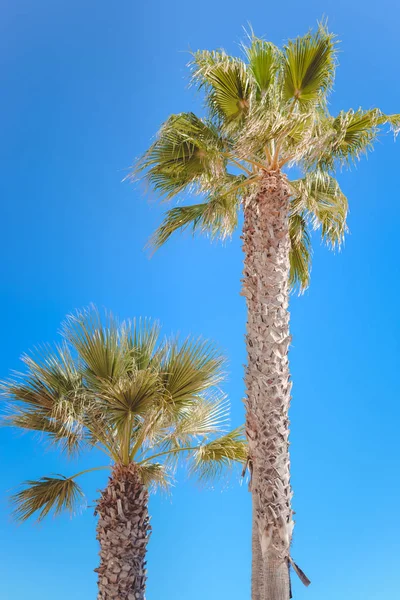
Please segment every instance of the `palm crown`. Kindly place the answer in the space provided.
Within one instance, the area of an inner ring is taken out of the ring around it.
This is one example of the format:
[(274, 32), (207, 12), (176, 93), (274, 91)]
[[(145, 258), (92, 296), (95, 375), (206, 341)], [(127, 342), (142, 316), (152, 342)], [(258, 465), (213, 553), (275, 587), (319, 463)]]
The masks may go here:
[(322, 23), (317, 31), (288, 42), (282, 49), (253, 35), (244, 47), (244, 59), (229, 56), (223, 51), (200, 51), (193, 53), (192, 80), (205, 94), (207, 114), (203, 119), (190, 112), (173, 115), (163, 124), (156, 140), (135, 167), (132, 176), (144, 172), (151, 185), (168, 200), (187, 190), (203, 197), (201, 203), (175, 207), (168, 211), (153, 239), (156, 248), (164, 243), (176, 229), (188, 227), (222, 238), (229, 236), (237, 226), (239, 209), (247, 197), (254, 192), (265, 171), (296, 167), (302, 176), (289, 181), (292, 193), (290, 213), (291, 263), (290, 283), (303, 289), (308, 285), (311, 259), (310, 230), (320, 229), (324, 241), (333, 248), (341, 245), (346, 228), (347, 200), (335, 178), (336, 169), (360, 158), (372, 145), (382, 125), (388, 124), (396, 131), (400, 124), (400, 115), (385, 115), (379, 109), (342, 111), (334, 117), (328, 112), (327, 99), (333, 85), (336, 65), (336, 40)]
[[(245, 461), (247, 452), (241, 429), (226, 431), (228, 409), (226, 399), (217, 387), (223, 377), (223, 358), (208, 342), (186, 339), (181, 345), (177, 339), (159, 341), (159, 326), (148, 321), (118, 323), (112, 316), (104, 325), (97, 310), (70, 316), (63, 328), (64, 342), (53, 350), (46, 346), (37, 358), (26, 355), (22, 357), (27, 369), (12, 380), (1, 383), (2, 393), (10, 401), (6, 424), (20, 428), (41, 432), (68, 454), (80, 453), (86, 449), (96, 448), (104, 452), (114, 465), (134, 466), (143, 484), (167, 487), (180, 456), (190, 461), (189, 469), (201, 478), (211, 477), (235, 461)], [(16, 507), (16, 516), (23, 520), (39, 511), (39, 520), (53, 509), (57, 513), (66, 508), (72, 512), (83, 494), (74, 479), (84, 471), (71, 477), (44, 477), (37, 481), (27, 481), (25, 487), (13, 497)]]

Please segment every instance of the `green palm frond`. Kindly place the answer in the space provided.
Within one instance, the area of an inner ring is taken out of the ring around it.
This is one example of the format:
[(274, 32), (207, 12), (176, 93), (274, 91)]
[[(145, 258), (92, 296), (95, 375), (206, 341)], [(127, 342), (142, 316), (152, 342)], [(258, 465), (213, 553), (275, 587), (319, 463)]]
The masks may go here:
[(220, 433), (226, 429), (228, 423), (229, 413), (229, 404), (225, 395), (220, 393), (216, 393), (207, 397), (198, 397), (192, 404), (181, 411), (171, 432), (170, 436), (165, 435), (163, 442), (163, 448), (175, 448), (188, 446), (192, 446), (196, 440), (200, 439), (204, 440), (208, 437), (214, 434)]
[(321, 229), (321, 234), (322, 238), (327, 244), (333, 248), (341, 246), (347, 229), (346, 223), (348, 210), (348, 202), (346, 197), (341, 190), (337, 181), (327, 173), (319, 171), (315, 171), (306, 176), (303, 180), (292, 182), (297, 187), (299, 194), (303, 199), (306, 210), (310, 216), (314, 229)]
[(307, 222), (303, 215), (299, 214), (292, 214), (289, 220), (289, 232), (291, 245), (290, 252), (290, 271), (289, 284), (292, 289), (298, 288), (301, 292), (305, 290), (309, 284), (311, 265), (312, 252), (311, 247), (311, 241)]
[[(204, 203), (186, 206), (178, 206), (168, 210), (162, 223), (155, 233), (152, 239), (152, 245), (157, 249), (167, 241), (174, 232), (180, 229), (183, 230), (191, 226), (193, 233), (197, 232), (209, 234), (212, 239), (217, 238), (222, 240), (230, 237), (236, 228), (238, 220), (238, 214), (240, 206), (240, 192), (236, 189), (231, 192), (227, 191), (223, 191), (212, 196)], [(239, 183), (242, 179), (238, 177), (233, 179)]]
[(125, 329), (120, 327), (111, 314), (106, 316), (105, 322), (102, 321), (100, 313), (94, 306), (87, 309), (68, 316), (63, 326), (63, 335), (78, 354), (83, 364), (84, 375), (86, 379), (90, 379), (91, 383), (94, 387), (100, 382), (104, 380), (114, 381), (123, 376), (132, 364), (132, 357), (126, 350), (127, 339), (123, 336)]
[(148, 369), (157, 359), (157, 354), (156, 350), (158, 345), (160, 332), (160, 326), (158, 322), (154, 322), (149, 319), (135, 319), (132, 321), (127, 321), (120, 326), (123, 331), (122, 337), (127, 340), (128, 349), (131, 350), (134, 362), (134, 367), (139, 370), (144, 369)]
[(193, 460), (191, 467), (191, 473), (196, 475), (202, 481), (211, 480), (220, 475), (223, 469), (231, 467), (237, 463), (245, 464), (248, 454), (247, 444), (244, 437), (244, 428), (240, 427), (202, 446), (194, 453)]
[(10, 414), (4, 416), (2, 423), (6, 426), (18, 428), (27, 431), (33, 431), (39, 434), (44, 434), (51, 443), (57, 445), (60, 451), (69, 455), (78, 455), (85, 449), (86, 445), (90, 443), (81, 426), (75, 423), (65, 422), (48, 416), (47, 412), (36, 409), (21, 407), (15, 407)]
[(104, 411), (117, 415), (124, 415), (129, 414), (143, 416), (153, 409), (163, 394), (163, 388), (160, 376), (157, 371), (150, 368), (142, 370), (136, 369), (130, 372), (129, 376), (122, 377), (115, 381), (103, 380), (98, 384), (96, 392), (94, 396), (95, 400), (101, 403)]
[(356, 111), (350, 110), (346, 112), (342, 111), (333, 121), (333, 128), (335, 133), (332, 145), (328, 148), (328, 152), (336, 159), (346, 164), (360, 159), (362, 155), (373, 148), (373, 144), (382, 126), (387, 123), (393, 127), (396, 132), (400, 122), (399, 115), (384, 115), (379, 109), (363, 110), (361, 108)]
[(160, 368), (167, 399), (169, 398), (169, 408), (178, 411), (193, 403), (199, 394), (218, 385), (223, 379), (223, 367), (226, 359), (218, 352), (214, 346), (207, 341), (200, 340), (196, 341), (187, 338), (181, 345), (178, 340), (172, 342), (167, 345), (165, 355), (161, 363)]
[(207, 102), (211, 115), (229, 123), (236, 122), (246, 115), (249, 109), (251, 92), (251, 88), (245, 64), (239, 59), (230, 57), (223, 52), (216, 52), (200, 51), (194, 53), (191, 65), (193, 69), (193, 80), (198, 83), (199, 87), (205, 87), (207, 91)]
[(39, 522), (53, 510), (56, 515), (65, 510), (73, 514), (77, 509), (84, 496), (82, 490), (76, 483), (73, 478), (67, 478), (63, 476), (56, 477), (43, 477), (36, 481), (27, 481), (24, 489), (12, 496), (11, 500), (15, 506), (14, 515), (17, 520), (24, 521), (39, 511), (38, 520)]
[(288, 43), (284, 49), (283, 86), (283, 98), (288, 101), (292, 99), (301, 105), (321, 100), (322, 95), (329, 91), (332, 86), (336, 67), (336, 52), (334, 35), (328, 32), (324, 25), (320, 25), (316, 33), (311, 32)]
[(66, 399), (72, 402), (79, 394), (82, 378), (73, 361), (69, 349), (64, 345), (54, 347), (44, 346), (36, 351), (36, 356), (24, 354), (21, 359), (27, 370), (23, 373), (17, 373), (13, 379), (0, 383), (0, 393), (11, 398), (14, 402), (18, 402), (47, 411), (50, 416), (60, 403)]
[(280, 52), (277, 47), (273, 44), (256, 37), (253, 35), (251, 39), (251, 45), (243, 47), (248, 60), (248, 68), (254, 79), (258, 88), (261, 99), (273, 83), (277, 71), (279, 67), (279, 62), (281, 59)]
[(146, 171), (146, 177), (155, 190), (159, 192), (168, 199), (183, 191), (187, 186), (196, 185), (201, 188), (205, 185), (208, 178), (218, 178), (225, 174), (225, 165), (226, 161), (223, 154), (224, 144), (218, 131), (212, 123), (200, 119), (192, 113), (181, 113), (176, 115), (172, 115), (163, 125), (156, 140), (139, 162), (135, 174)]

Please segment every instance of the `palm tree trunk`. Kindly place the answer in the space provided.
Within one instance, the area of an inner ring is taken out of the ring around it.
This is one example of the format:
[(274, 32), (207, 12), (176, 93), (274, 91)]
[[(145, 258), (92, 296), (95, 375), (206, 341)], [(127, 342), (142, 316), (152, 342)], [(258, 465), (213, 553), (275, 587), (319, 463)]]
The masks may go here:
[(245, 252), (243, 290), (248, 305), (247, 338), (248, 363), (246, 373), (246, 429), (253, 472), (252, 493), (256, 499), (255, 507), (264, 565), (264, 591), (263, 600), (290, 600), (290, 587), (288, 563), (293, 526), (291, 503), (288, 412), (291, 395), (291, 387), (288, 362), (289, 334), (288, 291), (290, 241), (288, 229), (288, 221), (290, 190), (285, 176), (278, 171), (266, 172), (256, 192), (247, 199), (244, 209), (245, 221), (244, 225), (243, 248)]
[(100, 566), (96, 570), (98, 574), (98, 600), (145, 600), (146, 572), (146, 551), (151, 528), (149, 524), (148, 507), (148, 492), (139, 479), (133, 464), (129, 467), (116, 466), (106, 488), (97, 504), (96, 512), (99, 516), (97, 527), (97, 538), (100, 544)]
[(264, 576), (264, 567), (260, 541), (260, 537), (256, 514), (257, 496), (253, 494), (252, 499), (253, 503), (252, 518), (252, 561), (251, 584), (251, 600), (263, 600), (264, 596), (264, 586), (263, 582)]

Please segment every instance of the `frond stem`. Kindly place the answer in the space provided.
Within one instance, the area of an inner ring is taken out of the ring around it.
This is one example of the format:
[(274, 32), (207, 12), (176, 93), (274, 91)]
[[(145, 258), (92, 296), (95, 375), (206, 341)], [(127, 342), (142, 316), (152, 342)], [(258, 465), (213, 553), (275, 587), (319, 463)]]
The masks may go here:
[(74, 475), (67, 478), (68, 480), (72, 480), (84, 474), (95, 471), (100, 470), (110, 469), (112, 467), (110, 466), (98, 466), (100, 467), (96, 467), (84, 470)]
[(159, 416), (161, 411), (158, 411), (154, 418), (154, 420), (150, 420), (146, 427), (143, 424), (141, 435), (139, 434), (135, 444), (133, 446), (130, 452), (129, 459), (132, 460), (144, 441), (146, 437), (148, 432), (152, 426), (154, 422), (158, 419)]
[(188, 447), (180, 448), (169, 450), (150, 456), (143, 460), (136, 464), (140, 465), (154, 459), (165, 455), (186, 451), (194, 451), (198, 450), (202, 447), (200, 446), (196, 446), (198, 447)]
[(247, 175), (251, 175), (253, 173), (248, 169), (241, 163), (230, 155), (231, 154), (224, 153), (223, 155), (227, 158), (236, 166), (240, 169), (244, 171)]
[(258, 174), (254, 175), (250, 177), (229, 189), (225, 192), (221, 194), (221, 198), (222, 197), (233, 192), (242, 187), (249, 185), (259, 178)]

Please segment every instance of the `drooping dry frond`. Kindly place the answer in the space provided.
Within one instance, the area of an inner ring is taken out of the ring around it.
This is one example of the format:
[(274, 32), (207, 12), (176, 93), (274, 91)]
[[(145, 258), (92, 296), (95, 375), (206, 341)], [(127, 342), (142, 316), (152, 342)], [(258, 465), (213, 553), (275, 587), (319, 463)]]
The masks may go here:
[(14, 513), (15, 518), (21, 521), (25, 521), (37, 512), (40, 512), (37, 518), (40, 522), (52, 509), (56, 515), (65, 510), (73, 514), (79, 506), (84, 496), (82, 491), (73, 478), (68, 478), (61, 476), (57, 477), (43, 477), (36, 481), (27, 481), (24, 488), (12, 497), (12, 501), (16, 507)]

